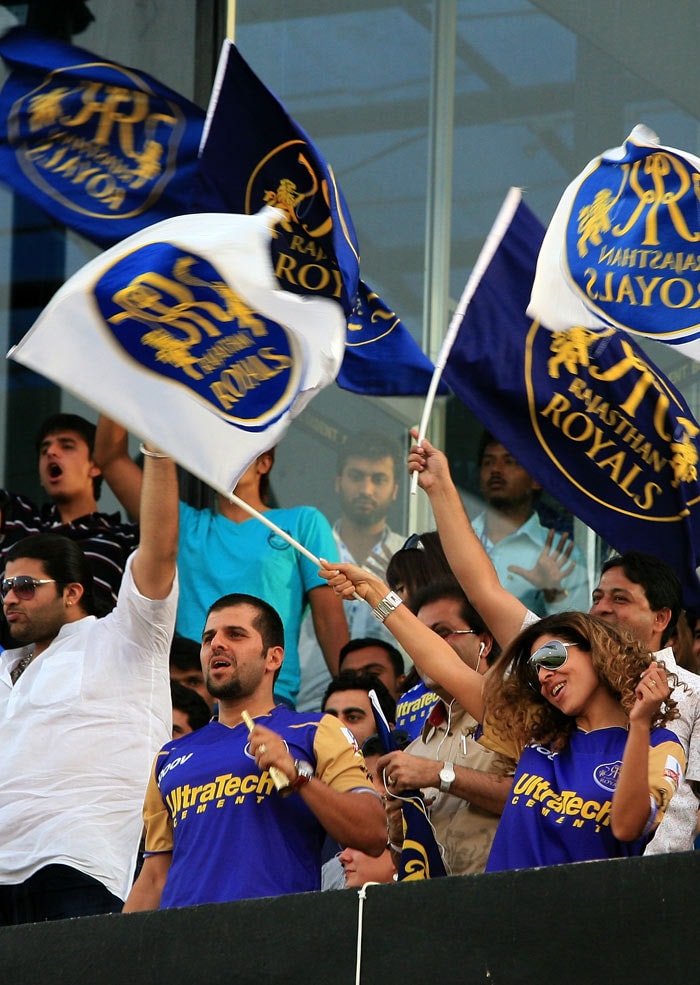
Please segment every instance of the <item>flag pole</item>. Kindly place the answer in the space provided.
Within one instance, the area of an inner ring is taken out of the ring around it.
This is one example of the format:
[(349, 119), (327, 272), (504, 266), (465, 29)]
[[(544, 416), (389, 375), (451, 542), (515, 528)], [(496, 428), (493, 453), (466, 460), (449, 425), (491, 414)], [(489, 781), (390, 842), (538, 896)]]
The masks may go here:
[[(229, 501), (241, 508), (251, 516), (259, 520), (269, 528), (285, 540), (292, 546), (320, 568), (321, 568), (321, 560), (295, 539), (286, 531), (281, 528), (259, 511), (231, 492), (227, 494)], [(362, 601), (366, 601), (358, 593), (353, 593), (353, 598)]]
[[(496, 250), (522, 199), (522, 189), (511, 187), (488, 234), (466, 284), (457, 307), (452, 317), (438, 356), (427, 395), (419, 427), (417, 443), (421, 445), (424, 440), (435, 397), (445, 365), (469, 304), (479, 283), (490, 263)], [(418, 472), (412, 475), (411, 494), (416, 495), (418, 481)]]

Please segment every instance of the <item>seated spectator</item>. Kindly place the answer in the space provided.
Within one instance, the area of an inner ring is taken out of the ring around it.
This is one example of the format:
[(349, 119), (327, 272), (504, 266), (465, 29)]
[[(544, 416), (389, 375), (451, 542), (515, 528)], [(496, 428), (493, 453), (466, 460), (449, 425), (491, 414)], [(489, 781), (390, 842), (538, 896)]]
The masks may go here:
[(171, 679), (170, 684), (173, 713), (173, 719), (172, 738), (174, 739), (190, 733), (206, 725), (211, 720), (211, 710), (209, 706), (194, 689), (185, 686), (176, 681)]
[(556, 534), (541, 523), (535, 507), (543, 489), (490, 432), (483, 432), (479, 450), (480, 491), (487, 508), (472, 521), (474, 532), (480, 539), (497, 572), (501, 584), (532, 611), (541, 616), (564, 610), (587, 610), (590, 603), (590, 594), (584, 557), (567, 534)]
[(395, 723), (396, 703), (381, 680), (375, 676), (344, 672), (332, 679), (323, 698), (322, 711), (337, 718), (346, 729), (352, 733), (359, 747), (367, 738), (376, 733), (376, 725), (373, 708), (369, 696), (369, 691), (374, 690), (385, 717), (391, 726)]
[(403, 657), (398, 649), (386, 640), (370, 636), (352, 639), (341, 648), (339, 656), (339, 672), (353, 672), (359, 674), (368, 674), (378, 677), (387, 688), (396, 701), (401, 695), (405, 678)]
[[(421, 534), (413, 534), (406, 541), (400, 551), (393, 555), (387, 568), (387, 583), (409, 606), (412, 597), (421, 587), (437, 582), (445, 583), (451, 581), (458, 585), (446, 557), (437, 531), (429, 531)], [(426, 718), (438, 697), (426, 687), (413, 667), (407, 675), (403, 685), (404, 692), (397, 702), (397, 728), (404, 730), (414, 739), (419, 735)]]
[[(483, 871), (511, 784), (514, 766), (476, 741), (478, 724), (452, 695), (429, 679), (426, 683), (437, 693), (439, 699), (425, 722), (421, 735), (400, 752), (392, 752), (380, 758), (378, 766), (387, 783), (386, 793), (399, 797), (407, 791), (421, 789), (448, 874), (463, 874)], [(449, 644), (465, 665), (484, 675), (499, 651), (485, 624), (459, 587), (449, 582), (424, 587), (413, 596), (412, 605), (419, 620)], [(400, 822), (400, 805), (389, 800), (390, 842), (399, 847), (403, 844), (403, 826)]]
[[(387, 846), (379, 857), (374, 857), (358, 850), (347, 847), (338, 854), (338, 861), (342, 868), (343, 882), (335, 888), (360, 888), (367, 883), (390, 883), (397, 880), (397, 870), (391, 851)], [(381, 742), (375, 734), (363, 743), (362, 750), (367, 768), (380, 795), (384, 795), (384, 787), (376, 764), (382, 749)]]
[[(42, 423), (35, 440), (40, 482), (51, 502), (40, 506), (24, 495), (6, 490), (0, 491), (0, 572), (4, 569), (6, 555), (16, 543), (28, 535), (41, 532), (62, 534), (77, 542), (87, 557), (93, 574), (97, 615), (104, 615), (114, 607), (127, 558), (138, 544), (138, 526), (133, 523), (123, 523), (118, 513), (108, 514), (98, 512), (97, 500), (100, 496), (102, 480), (101, 472), (94, 459), (95, 425), (78, 415), (61, 413), (50, 416)], [(3, 620), (2, 625), (2, 644), (7, 647), (14, 645)]]

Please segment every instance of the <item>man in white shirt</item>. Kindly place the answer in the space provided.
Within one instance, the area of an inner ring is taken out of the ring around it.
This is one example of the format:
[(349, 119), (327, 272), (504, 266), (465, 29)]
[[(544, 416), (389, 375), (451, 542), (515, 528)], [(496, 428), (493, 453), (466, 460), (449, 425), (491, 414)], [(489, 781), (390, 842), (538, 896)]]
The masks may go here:
[(10, 634), (19, 647), (0, 653), (0, 739), (4, 763), (0, 778), (0, 926), (120, 910), (132, 880), (141, 829), (141, 807), (153, 755), (172, 732), (168, 663), (177, 601), (176, 563), (178, 502), (175, 464), (164, 455), (147, 448), (141, 503), (141, 538), (138, 550), (128, 558), (115, 609), (103, 618), (96, 618), (92, 573), (78, 544), (58, 534), (38, 534), (22, 540), (9, 551), (0, 590)]

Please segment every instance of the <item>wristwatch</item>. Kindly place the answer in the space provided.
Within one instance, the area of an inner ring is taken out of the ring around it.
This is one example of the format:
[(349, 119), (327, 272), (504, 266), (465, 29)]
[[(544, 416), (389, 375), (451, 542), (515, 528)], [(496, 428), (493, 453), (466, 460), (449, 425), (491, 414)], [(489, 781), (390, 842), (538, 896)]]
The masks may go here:
[(315, 769), (313, 765), (307, 761), (296, 759), (294, 764), (297, 774), (296, 778), (291, 783), (292, 792), (297, 792), (300, 788), (308, 783), (315, 775)]
[(445, 793), (449, 792), (451, 786), (455, 780), (456, 776), (453, 763), (448, 761), (445, 761), (442, 768), (439, 773), (440, 783), (440, 790)]
[(372, 613), (377, 620), (383, 623), (388, 616), (402, 604), (402, 599), (396, 592), (390, 591), (378, 604), (375, 608), (372, 609)]

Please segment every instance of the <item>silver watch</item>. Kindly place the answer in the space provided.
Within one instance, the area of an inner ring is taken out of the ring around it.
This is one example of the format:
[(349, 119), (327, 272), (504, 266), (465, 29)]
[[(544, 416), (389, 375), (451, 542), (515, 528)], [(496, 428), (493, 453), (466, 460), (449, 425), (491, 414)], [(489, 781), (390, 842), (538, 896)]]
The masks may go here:
[(378, 604), (377, 606), (372, 609), (372, 613), (378, 621), (383, 623), (388, 616), (402, 604), (402, 599), (396, 592), (390, 591)]
[(441, 792), (448, 793), (456, 777), (453, 762), (445, 761), (442, 768), (439, 773), (440, 783), (440, 788)]

